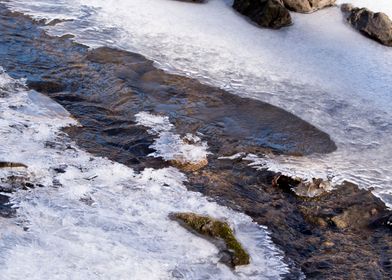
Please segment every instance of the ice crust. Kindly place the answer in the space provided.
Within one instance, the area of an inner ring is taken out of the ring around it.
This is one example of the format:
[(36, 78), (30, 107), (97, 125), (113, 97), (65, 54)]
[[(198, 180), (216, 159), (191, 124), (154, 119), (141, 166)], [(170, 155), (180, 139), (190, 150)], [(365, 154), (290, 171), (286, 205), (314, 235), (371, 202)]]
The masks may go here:
[[(175, 168), (147, 169), (139, 173), (125, 166), (107, 159), (94, 156), (80, 149), (61, 131), (62, 127), (78, 124), (65, 109), (50, 99), (34, 91), (27, 90), (21, 81), (13, 80), (0, 69), (0, 160), (21, 162), (27, 165), (27, 169), (0, 169), (1, 179), (11, 175), (23, 177), (37, 187), (27, 189), (17, 188), (12, 194), (8, 194), (17, 214), (15, 218), (0, 218), (0, 279), (76, 279), (271, 279), (280, 279), (280, 275), (289, 270), (282, 260), (282, 253), (272, 244), (266, 228), (253, 223), (250, 217), (230, 210), (206, 199), (201, 194), (187, 191), (183, 183), (187, 177)], [(250, 265), (232, 270), (218, 262), (218, 250), (213, 244), (189, 232), (168, 218), (169, 213), (178, 211), (200, 213), (227, 220), (235, 230), (237, 236), (252, 257)], [(151, 120), (152, 115), (145, 115)]]

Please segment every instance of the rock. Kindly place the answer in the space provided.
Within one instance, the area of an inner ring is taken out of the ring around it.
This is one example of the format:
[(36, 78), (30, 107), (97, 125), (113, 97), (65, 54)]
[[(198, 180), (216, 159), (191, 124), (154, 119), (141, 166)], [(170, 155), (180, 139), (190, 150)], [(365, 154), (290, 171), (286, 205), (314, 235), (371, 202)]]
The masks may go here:
[(257, 0), (253, 1), (247, 0), (235, 0), (233, 4), (233, 8), (243, 15), (247, 16), (253, 21), (259, 25), (265, 27), (277, 29), (282, 27), (287, 26), (292, 24), (292, 20), (289, 11), (284, 6), (282, 0)]
[(348, 224), (346, 220), (346, 215), (338, 215), (340, 216), (336, 216), (330, 219), (334, 222), (334, 224), (340, 229), (344, 229), (348, 227)]
[(321, 9), (325, 7), (331, 6), (335, 4), (336, 0), (283, 0), (284, 6), (290, 10), (295, 12), (306, 13), (314, 12), (315, 11)]
[(170, 164), (179, 169), (186, 172), (194, 172), (199, 170), (204, 167), (208, 165), (208, 161), (207, 159), (203, 159), (197, 162), (188, 162), (183, 160), (177, 159), (179, 160), (169, 160)]
[(354, 6), (350, 3), (345, 3), (340, 6), (342, 12), (347, 13), (351, 12), (354, 8)]
[(292, 178), (288, 176), (282, 175), (279, 174), (274, 177), (272, 181), (272, 186), (277, 187), (285, 191), (286, 192), (293, 192), (293, 189), (301, 183), (301, 180), (297, 178)]
[(235, 237), (233, 232), (229, 225), (225, 222), (219, 221), (207, 216), (202, 216), (192, 213), (176, 213), (169, 216), (173, 219), (178, 221), (186, 228), (195, 231), (205, 237), (211, 238), (215, 240), (219, 240), (224, 242), (223, 256), (220, 261), (232, 267), (242, 265), (246, 265), (250, 263), (250, 257), (249, 255)]
[(28, 80), (27, 82), (27, 86), (30, 88), (42, 93), (55, 93), (60, 92), (65, 90), (66, 86), (58, 82), (46, 80)]
[(302, 181), (299, 185), (294, 188), (294, 192), (299, 196), (304, 197), (308, 197), (312, 198), (313, 197), (317, 197), (327, 192), (332, 190), (332, 186), (331, 186), (330, 182), (321, 179), (317, 179), (313, 178), (311, 182), (306, 182)]
[(322, 246), (326, 248), (331, 248), (335, 246), (335, 243), (331, 241), (326, 241), (322, 243)]
[(287, 192), (293, 193), (299, 197), (308, 198), (312, 198), (317, 197), (323, 194), (332, 190), (332, 187), (329, 182), (321, 179), (317, 179), (313, 178), (311, 182), (303, 180), (299, 178), (293, 178), (288, 176), (282, 175), (276, 175), (273, 180), (272, 183), (273, 186), (278, 187)]
[(16, 168), (18, 167), (27, 168), (27, 165), (21, 163), (13, 162), (0, 162), (0, 168)]
[(353, 8), (350, 4), (345, 4), (341, 6), (341, 10), (347, 15), (347, 19), (348, 23), (352, 25), (356, 29), (366, 36), (387, 46), (392, 46), (392, 22), (390, 18), (384, 13), (375, 13), (365, 8)]

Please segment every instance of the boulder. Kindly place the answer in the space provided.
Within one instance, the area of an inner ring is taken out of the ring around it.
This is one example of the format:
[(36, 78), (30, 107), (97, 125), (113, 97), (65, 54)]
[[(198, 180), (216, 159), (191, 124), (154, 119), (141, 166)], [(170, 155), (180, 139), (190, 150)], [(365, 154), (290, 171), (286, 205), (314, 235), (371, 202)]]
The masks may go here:
[(320, 196), (332, 190), (332, 187), (329, 181), (324, 180), (319, 178), (314, 178), (310, 181), (299, 178), (294, 178), (279, 174), (273, 178), (272, 182), (272, 186), (277, 187), (281, 189), (286, 192), (294, 194), (299, 197), (306, 199), (307, 198), (315, 198)]
[(392, 21), (386, 14), (381, 12), (375, 13), (365, 8), (355, 8), (348, 4), (342, 4), (341, 9), (347, 16), (347, 20), (349, 24), (366, 36), (384, 45), (388, 46), (392, 46)]
[(276, 29), (293, 24), (289, 11), (283, 4), (282, 0), (235, 0), (233, 4), (233, 8), (242, 14), (248, 17), (260, 26), (265, 27)]
[(315, 11), (321, 9), (325, 7), (331, 6), (335, 4), (336, 0), (283, 0), (284, 6), (290, 10), (295, 12), (306, 13), (314, 12)]
[(19, 168), (17, 167), (27, 168), (27, 165), (23, 164), (24, 163), (12, 162), (0, 161), (0, 168)]
[[(250, 263), (250, 257), (236, 238), (231, 228), (226, 222), (220, 221), (207, 216), (202, 216), (192, 213), (174, 213), (169, 217), (179, 222), (182, 226), (203, 236), (204, 237), (214, 240), (220, 250), (221, 259), (220, 261), (231, 267), (242, 265), (246, 265)], [(216, 243), (217, 240), (220, 243)], [(223, 241), (223, 247), (221, 241)]]

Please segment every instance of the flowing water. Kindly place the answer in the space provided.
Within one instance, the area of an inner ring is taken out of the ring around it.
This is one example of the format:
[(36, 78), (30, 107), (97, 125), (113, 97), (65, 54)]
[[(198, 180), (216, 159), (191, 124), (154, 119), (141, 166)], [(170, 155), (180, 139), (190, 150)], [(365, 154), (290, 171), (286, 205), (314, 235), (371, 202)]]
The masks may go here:
[[(77, 40), (91, 46), (109, 45), (140, 53), (155, 61), (158, 66), (169, 71), (197, 78), (202, 81), (225, 89), (235, 94), (259, 99), (288, 110), (331, 135), (339, 148), (336, 152), (326, 155), (314, 155), (306, 157), (253, 157), (253, 165), (307, 178), (316, 177), (328, 178), (336, 184), (346, 180), (356, 183), (363, 187), (375, 187), (375, 193), (388, 203), (392, 203), (392, 167), (390, 159), (392, 155), (392, 115), (391, 111), (392, 95), (392, 50), (364, 37), (345, 23), (343, 16), (336, 6), (306, 15), (293, 13), (294, 26), (277, 31), (258, 28), (230, 8), (231, 1), (211, 0), (207, 4), (199, 5), (166, 0), (146, 0), (116, 1), (84, 0), (54, 1), (50, 0), (34, 1), (15, 0), (8, 3), (11, 8), (48, 20), (58, 18), (74, 20), (48, 28), (50, 33), (59, 35), (73, 33)], [(388, 0), (380, 1), (351, 1), (360, 6), (366, 6), (376, 11), (381, 10), (392, 16), (392, 5)]]

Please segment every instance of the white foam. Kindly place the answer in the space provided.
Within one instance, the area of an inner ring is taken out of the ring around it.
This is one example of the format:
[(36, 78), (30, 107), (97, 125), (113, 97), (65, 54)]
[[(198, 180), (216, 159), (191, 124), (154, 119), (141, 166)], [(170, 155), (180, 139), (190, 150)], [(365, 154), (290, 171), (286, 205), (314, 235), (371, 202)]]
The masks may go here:
[[(0, 274), (2, 279), (163, 279), (279, 279), (281, 274), (287, 272), (287, 266), (283, 263), (281, 254), (272, 243), (266, 229), (253, 223), (250, 218), (209, 201), (199, 193), (188, 192), (183, 184), (187, 177), (175, 168), (147, 169), (140, 174), (127, 167), (104, 158), (95, 157), (79, 149), (60, 129), (65, 126), (77, 124), (64, 109), (59, 110), (59, 105), (34, 91), (27, 91), (18, 81), (14, 81), (4, 73), (0, 73), (0, 160), (20, 162), (28, 165), (28, 169), (1, 169), (0, 177), (5, 178), (10, 174), (30, 177), (28, 182), (44, 185), (30, 189), (18, 189), (9, 196), (17, 211), (17, 217), (9, 219), (0, 218)], [(239, 239), (251, 255), (251, 264), (233, 271), (218, 262), (217, 248), (209, 242), (190, 233), (167, 217), (170, 212), (189, 211), (225, 219), (233, 226)], [(63, 173), (56, 171), (55, 168), (63, 168)]]

